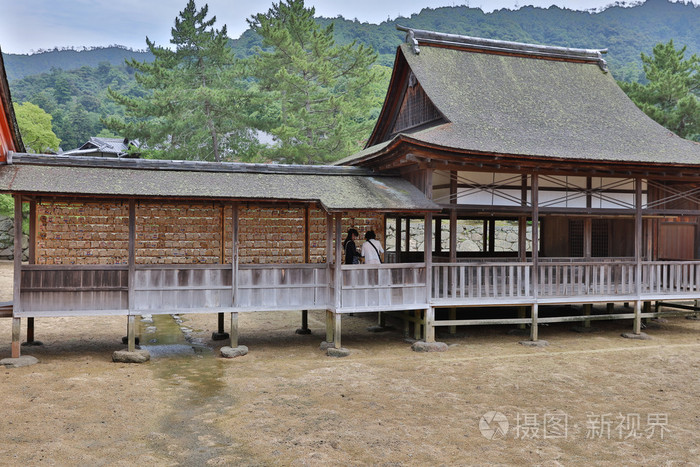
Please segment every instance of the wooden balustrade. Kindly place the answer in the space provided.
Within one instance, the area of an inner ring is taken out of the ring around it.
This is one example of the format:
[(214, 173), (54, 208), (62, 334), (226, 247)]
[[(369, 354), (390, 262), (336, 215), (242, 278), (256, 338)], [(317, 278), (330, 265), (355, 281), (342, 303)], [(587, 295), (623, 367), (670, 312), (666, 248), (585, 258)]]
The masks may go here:
[(329, 287), (330, 277), (328, 267), (324, 264), (277, 264), (275, 265), (240, 265), (238, 271), (238, 280), (236, 308), (244, 311), (271, 310), (328, 309), (330, 297)]
[(39, 315), (46, 316), (75, 316), (101, 314), (128, 314), (128, 268), (124, 265), (22, 265), (20, 284), (21, 309), (15, 315), (19, 317)]
[[(651, 300), (674, 298), (698, 298), (700, 294), (700, 261), (664, 261), (642, 262), (642, 285), (638, 288), (636, 282), (637, 265), (628, 259), (615, 261), (549, 261), (539, 263), (536, 297), (532, 262), (507, 261), (468, 263), (436, 263), (432, 268), (430, 301), (426, 293), (426, 268), (424, 263), (340, 266), (340, 313), (356, 312), (423, 309), (433, 306), (524, 305), (535, 303), (584, 303), (588, 301)], [(125, 265), (23, 265), (21, 272), (21, 308), (18, 316), (52, 316), (129, 314), (129, 290), (133, 293), (131, 314), (153, 313), (332, 309), (334, 305), (334, 269), (325, 264), (239, 265), (236, 287), (232, 281), (234, 270), (230, 265), (135, 265), (133, 272), (133, 282), (129, 288), (129, 268)]]
[(426, 285), (426, 269), (424, 263), (403, 263), (397, 264), (363, 265), (343, 265), (341, 269), (342, 277), (341, 311), (349, 312), (372, 311), (380, 311), (427, 308)]

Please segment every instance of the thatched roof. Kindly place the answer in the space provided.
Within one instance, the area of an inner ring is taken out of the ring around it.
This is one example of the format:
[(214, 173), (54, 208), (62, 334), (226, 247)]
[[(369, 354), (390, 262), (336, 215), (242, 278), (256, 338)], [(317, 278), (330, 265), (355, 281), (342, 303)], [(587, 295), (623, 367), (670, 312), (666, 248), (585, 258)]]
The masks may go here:
[[(560, 160), (574, 160), (700, 165), (700, 144), (682, 139), (649, 118), (629, 99), (606, 70), (599, 51), (592, 50), (551, 48), (410, 30), (407, 39), (414, 43), (399, 46), (387, 101), (368, 146), (365, 150), (340, 162), (346, 164), (360, 164), (406, 137), (414, 141), (456, 152), (522, 156)], [(388, 131), (396, 114), (396, 105), (388, 100), (400, 98), (402, 90), (398, 88), (412, 72), (425, 93), (447, 122), (408, 133), (391, 136)]]
[(438, 206), (428, 199), (409, 182), (397, 176), (378, 176), (365, 169), (352, 167), (217, 163), (128, 159), (13, 154), (9, 164), (0, 167), (0, 192), (40, 195), (68, 195), (102, 197), (135, 197), (140, 198), (163, 197), (185, 199), (206, 199), (260, 201), (319, 202), (327, 211), (370, 210), (390, 212), (421, 212), (439, 210)]

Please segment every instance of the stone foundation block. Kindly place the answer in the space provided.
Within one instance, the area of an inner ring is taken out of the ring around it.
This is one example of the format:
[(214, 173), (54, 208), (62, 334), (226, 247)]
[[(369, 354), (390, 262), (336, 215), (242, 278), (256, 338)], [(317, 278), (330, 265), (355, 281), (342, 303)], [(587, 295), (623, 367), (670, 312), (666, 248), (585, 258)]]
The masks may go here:
[(544, 347), (549, 345), (548, 341), (544, 340), (540, 340), (534, 341), (530, 340), (526, 340), (524, 341), (520, 341), (519, 344), (528, 347)]
[(627, 332), (621, 334), (622, 337), (630, 339), (643, 340), (650, 340), (651, 338), (647, 333), (641, 332), (637, 334), (631, 332)]
[(227, 358), (234, 358), (242, 356), (247, 355), (248, 351), (249, 351), (247, 347), (248, 346), (240, 345), (234, 348), (227, 346), (222, 347), (220, 350), (222, 357)]
[(324, 351), (330, 348), (335, 348), (335, 346), (333, 342), (322, 341), (319, 347), (320, 351)]
[(337, 357), (335, 358), (345, 357), (350, 355), (350, 351), (345, 348), (341, 348), (329, 347), (326, 352), (329, 357)]
[(7, 358), (0, 360), (0, 365), (4, 365), (7, 368), (16, 368), (33, 365), (39, 362), (37, 358), (28, 355), (24, 355), (17, 358)]
[(444, 352), (448, 350), (448, 344), (441, 342), (431, 342), (417, 341), (412, 344), (411, 349), (416, 352)]
[(150, 354), (147, 350), (143, 349), (138, 349), (130, 353), (128, 350), (119, 350), (114, 352), (112, 356), (113, 362), (126, 363), (144, 363), (150, 360)]

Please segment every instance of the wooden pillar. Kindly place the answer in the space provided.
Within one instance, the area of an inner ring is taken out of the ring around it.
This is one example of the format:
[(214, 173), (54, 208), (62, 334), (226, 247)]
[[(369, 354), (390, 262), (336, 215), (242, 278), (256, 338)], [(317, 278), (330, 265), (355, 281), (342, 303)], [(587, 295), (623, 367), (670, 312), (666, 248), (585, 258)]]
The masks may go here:
[(402, 246), (402, 218), (397, 216), (396, 221), (396, 235), (395, 233), (396, 241), (396, 262), (398, 263), (402, 262), (401, 258)]
[(533, 173), (531, 183), (532, 217), (532, 259), (533, 269), (532, 273), (533, 287), (533, 294), (535, 302), (532, 307), (531, 340), (536, 342), (538, 338), (537, 320), (538, 316), (538, 306), (537, 302), (539, 289), (539, 213), (538, 190), (538, 174)]
[(527, 216), (520, 216), (518, 219), (518, 262), (526, 262), (527, 260), (527, 221)]
[(341, 327), (342, 313), (338, 313), (334, 313), (333, 334), (333, 341), (335, 349), (339, 349), (342, 347), (341, 340)]
[(590, 259), (592, 256), (592, 218), (586, 217), (583, 221), (583, 255), (585, 259)]
[(21, 263), (22, 255), (22, 199), (21, 195), (15, 195), (14, 204), (14, 249), (13, 253), (14, 257), (13, 292), (13, 312), (12, 331), (11, 358), (19, 358), (21, 354), (20, 348), (21, 332), (21, 319), (19, 315), (21, 312), (21, 271), (22, 267)]
[[(457, 263), (457, 212), (455, 208), (451, 208), (450, 213), (449, 231), (450, 233), (450, 252), (449, 263)], [(457, 278), (456, 269), (450, 269), (449, 271), (451, 290), (456, 290), (457, 286)], [(454, 183), (451, 183), (451, 194), (450, 199), (452, 204), (456, 204), (456, 193), (457, 185), (455, 176)], [(450, 320), (456, 320), (456, 307), (453, 307), (448, 310)], [(451, 334), (456, 334), (457, 326), (449, 326), (447, 331)], [(434, 319), (434, 309), (431, 314), (431, 318)]]
[(334, 314), (332, 310), (326, 310), (326, 342), (334, 342)]
[(135, 301), (135, 244), (136, 230), (135, 226), (136, 220), (136, 201), (130, 198), (128, 208), (129, 216), (128, 223), (129, 227), (128, 246), (128, 308), (127, 331), (127, 349), (130, 353), (135, 351), (135, 338), (136, 336), (134, 311), (136, 306)]
[[(36, 264), (36, 213), (37, 211), (36, 202), (33, 198), (30, 202), (29, 224), (28, 259), (29, 264)], [(29, 317), (27, 320), (27, 337), (26, 342), (29, 346), (35, 343), (35, 321), (34, 317)], [(40, 344), (40, 342), (36, 342), (36, 344)]]
[[(310, 209), (308, 204), (306, 204), (304, 212), (304, 263), (310, 263)], [(302, 334), (305, 334), (309, 332), (308, 325), (308, 310), (302, 310), (301, 315), (301, 327), (298, 331)]]
[[(592, 304), (585, 304), (583, 305), (584, 315), (586, 316), (590, 316), (592, 311)], [(589, 328), (591, 327), (591, 323), (590, 319), (585, 319), (583, 322), (583, 327), (585, 328)]]
[(232, 246), (232, 307), (234, 311), (231, 312), (230, 323), (230, 345), (233, 349), (238, 346), (239, 335), (238, 324), (238, 314), (237, 310), (239, 301), (238, 292), (238, 282), (239, 248), (239, 205), (237, 202), (232, 204), (232, 230), (231, 234)]
[(341, 234), (342, 224), (342, 213), (335, 213), (335, 253), (334, 276), (334, 299), (333, 322), (333, 342), (336, 348), (341, 348), (341, 315), (339, 312), (342, 306), (342, 272), (341, 268), (342, 248)]
[(634, 327), (633, 331), (636, 335), (641, 333), (641, 320), (640, 315), (641, 311), (642, 271), (643, 238), (642, 207), (642, 180), (640, 176), (635, 179), (635, 247), (636, 269), (635, 273), (636, 291), (638, 299), (636, 302), (635, 310)]
[[(432, 310), (431, 301), (432, 303), (432, 280), (433, 276), (432, 265), (433, 242), (432, 221), (432, 213), (426, 213), (424, 219), (425, 219), (424, 236), (424, 258), (426, 271), (425, 275), (426, 281), (426, 301), (430, 310)], [(434, 333), (433, 320), (428, 318), (434, 315), (434, 311), (428, 312), (426, 310), (424, 323), (425, 329), (425, 336), (426, 342), (434, 342)], [(420, 330), (420, 324), (417, 320), (416, 327)], [(436, 288), (440, 285), (436, 283)], [(417, 315), (421, 312), (417, 310)], [(447, 281), (447, 278), (442, 279)], [(433, 340), (428, 340), (430, 338)]]
[(636, 334), (640, 334), (641, 332), (641, 317), (642, 301), (638, 300), (636, 301), (635, 302), (635, 309), (633, 327), (633, 333)]
[(234, 311), (235, 312), (231, 312), (230, 321), (230, 347), (234, 348), (239, 346), (239, 341), (238, 317), (238, 312)]

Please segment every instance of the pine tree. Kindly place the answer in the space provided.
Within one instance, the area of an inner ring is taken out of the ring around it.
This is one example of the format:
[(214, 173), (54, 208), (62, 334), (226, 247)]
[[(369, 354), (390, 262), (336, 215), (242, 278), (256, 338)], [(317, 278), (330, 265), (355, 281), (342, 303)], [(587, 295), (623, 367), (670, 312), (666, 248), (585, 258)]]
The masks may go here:
[(236, 60), (227, 44), (226, 25), (219, 30), (214, 28), (215, 16), (207, 19), (208, 5), (197, 11), (194, 0), (189, 0), (184, 10), (180, 12), (171, 31), (171, 40), (174, 50), (160, 46), (146, 38), (148, 48), (155, 58), (153, 62), (126, 61), (138, 72), (134, 75), (139, 84), (149, 91), (145, 97), (132, 98), (109, 89), (110, 97), (125, 107), (127, 118), (124, 122), (113, 117), (104, 122), (109, 129), (131, 139), (139, 139), (152, 157), (219, 161), (248, 158), (256, 146), (251, 131), (245, 127), (245, 117), (242, 112), (244, 96), (241, 66)]
[(700, 58), (694, 53), (689, 59), (685, 59), (686, 46), (676, 49), (672, 39), (667, 43), (660, 43), (654, 46), (652, 57), (642, 53), (641, 57), (647, 82), (646, 84), (634, 83), (619, 83), (627, 94), (647, 115), (679, 136), (700, 141)]
[(265, 103), (255, 115), (260, 129), (273, 136), (275, 143), (270, 150), (270, 158), (281, 162), (314, 164), (331, 162), (360, 149), (375, 120), (369, 116), (371, 109), (380, 105), (375, 94), (369, 91), (370, 86), (377, 78), (377, 72), (371, 68), (378, 56), (372, 49), (355, 43), (344, 46), (336, 45), (333, 36), (333, 23), (323, 29), (314, 19), (315, 8), (305, 8), (304, 0), (282, 0), (264, 13), (254, 15), (248, 22), (252, 29), (263, 38), (263, 47), (252, 60), (253, 73), (256, 79), (258, 103)]

